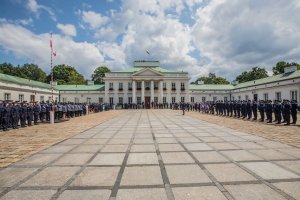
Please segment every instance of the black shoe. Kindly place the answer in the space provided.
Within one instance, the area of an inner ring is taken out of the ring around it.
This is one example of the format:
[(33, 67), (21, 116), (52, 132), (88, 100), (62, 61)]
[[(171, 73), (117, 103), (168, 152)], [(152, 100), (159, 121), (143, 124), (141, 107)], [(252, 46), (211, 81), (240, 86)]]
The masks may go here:
[(284, 124), (284, 126), (290, 126), (290, 124)]

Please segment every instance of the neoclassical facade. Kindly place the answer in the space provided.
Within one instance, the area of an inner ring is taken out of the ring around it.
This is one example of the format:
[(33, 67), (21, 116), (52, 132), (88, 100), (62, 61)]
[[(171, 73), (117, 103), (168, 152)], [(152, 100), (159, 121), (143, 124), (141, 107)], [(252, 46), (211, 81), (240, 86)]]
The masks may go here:
[[(90, 81), (85, 85), (54, 85), (53, 95), (55, 101), (65, 102), (88, 103), (100, 103), (121, 104), (128, 103), (145, 104), (145, 107), (149, 108), (152, 102), (162, 103), (195, 102), (226, 100), (250, 100), (254, 99), (259, 100), (291, 99), (300, 100), (300, 71), (294, 67), (286, 68), (284, 73), (274, 76), (238, 84), (219, 85), (201, 84), (193, 85), (189, 84), (190, 78), (188, 72), (182, 72), (167, 70), (161, 67), (159, 61), (135, 61), (133, 67), (120, 71), (114, 71), (106, 74), (105, 78), (105, 84), (101, 85), (97, 85)], [(27, 101), (44, 101), (51, 100), (52, 91), (50, 84), (44, 83), (7, 75), (0, 74), (0, 100)]]
[(166, 103), (184, 101), (189, 101), (189, 82), (190, 78), (187, 72), (179, 72), (167, 70), (160, 67), (160, 63), (157, 61), (135, 61), (133, 67), (125, 70), (106, 73), (105, 80), (105, 101), (111, 104), (124, 103), (145, 104), (146, 107), (150, 107), (151, 102), (160, 103)]

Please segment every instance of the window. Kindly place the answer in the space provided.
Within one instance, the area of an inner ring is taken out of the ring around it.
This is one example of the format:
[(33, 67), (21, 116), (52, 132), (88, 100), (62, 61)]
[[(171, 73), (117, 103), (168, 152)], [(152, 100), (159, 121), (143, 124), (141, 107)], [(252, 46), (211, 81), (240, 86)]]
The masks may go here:
[(172, 103), (175, 103), (176, 101), (176, 97), (172, 97)]
[(191, 102), (194, 102), (194, 97), (191, 97)]
[(131, 90), (132, 90), (132, 82), (128, 82), (128, 89)]
[(154, 102), (157, 103), (158, 103), (158, 97), (154, 97)]
[(128, 103), (132, 103), (132, 97), (128, 97)]
[(49, 103), (50, 102), (52, 102), (52, 97), (50, 95), (48, 98)]
[(40, 96), (40, 102), (43, 102), (44, 100), (44, 96)]
[(113, 97), (109, 97), (109, 102), (111, 105), (114, 104), (114, 98)]
[(264, 93), (263, 96), (264, 100), (267, 101), (268, 99), (268, 93)]
[(119, 104), (123, 104), (123, 97), (119, 97)]
[(4, 96), (4, 100), (10, 100), (11, 98), (11, 94), (9, 93), (5, 93)]
[(23, 102), (24, 100), (24, 95), (23, 94), (19, 94), (19, 102)]
[(206, 98), (204, 97), (202, 97), (202, 102), (205, 102), (206, 100)]
[(137, 104), (141, 104), (141, 97), (137, 97)]
[(298, 98), (297, 94), (297, 90), (293, 90), (295, 91), (290, 91), (290, 99), (292, 100), (296, 100), (297, 101), (298, 100), (297, 96)]
[(166, 103), (166, 97), (163, 97), (163, 103)]
[(228, 97), (224, 97), (224, 101), (227, 101), (228, 99)]
[(185, 97), (181, 97), (181, 102), (185, 102)]
[(176, 90), (176, 86), (175, 82), (172, 82), (172, 90)]
[(121, 82), (119, 82), (119, 90), (123, 90), (123, 83)]
[(113, 90), (113, 83), (111, 81), (109, 84), (109, 90)]
[(238, 96), (238, 100), (241, 100), (241, 96)]
[(103, 103), (103, 98), (101, 97), (99, 97), (98, 101), (99, 99), (99, 103)]
[(185, 86), (184, 82), (181, 82), (181, 90), (185, 90)]
[(66, 103), (67, 102), (66, 98), (61, 99), (63, 100), (63, 103)]
[(166, 82), (163, 82), (163, 90), (166, 90)]
[(58, 97), (55, 97), (55, 103), (59, 102), (58, 101)]
[(75, 101), (73, 102), (78, 103), (79, 103), (79, 98), (75, 97)]
[(35, 95), (30, 95), (30, 102), (35, 102)]
[(158, 87), (158, 82), (154, 82), (154, 89), (156, 89), (157, 91)]
[(276, 92), (275, 95), (276, 100), (282, 101), (281, 100), (281, 92)]
[(249, 100), (249, 96), (247, 95), (245, 95), (245, 99), (246, 101)]
[(150, 89), (150, 82), (146, 81), (148, 82), (145, 82), (145, 87), (149, 87)]
[(137, 85), (137, 89), (141, 89), (141, 82), (137, 82), (136, 85)]
[(90, 104), (91, 102), (91, 98), (89, 97), (87, 97), (87, 103)]
[(217, 97), (213, 97), (213, 101), (217, 101)]

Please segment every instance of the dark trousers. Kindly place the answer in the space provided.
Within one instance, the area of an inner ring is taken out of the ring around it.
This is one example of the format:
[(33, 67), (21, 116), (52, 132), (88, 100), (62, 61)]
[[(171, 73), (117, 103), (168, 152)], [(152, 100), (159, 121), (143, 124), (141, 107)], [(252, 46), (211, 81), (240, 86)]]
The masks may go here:
[(296, 124), (297, 120), (297, 111), (291, 111), (291, 114), (293, 122), (291, 123)]

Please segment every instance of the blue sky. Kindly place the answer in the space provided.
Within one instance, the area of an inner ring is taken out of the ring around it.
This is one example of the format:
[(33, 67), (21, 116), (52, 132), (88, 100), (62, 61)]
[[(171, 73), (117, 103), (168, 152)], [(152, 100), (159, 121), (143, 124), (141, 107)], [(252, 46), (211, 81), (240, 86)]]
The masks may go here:
[[(248, 70), (255, 66), (266, 67), (269, 72), (277, 61), (283, 60), (291, 62), (300, 62), (300, 26), (300, 4), (298, 0), (246, 0), (242, 1), (236, 0), (96, 0), (64, 0), (1, 0), (0, 5), (0, 62), (9, 62), (15, 65), (21, 65), (28, 62), (37, 64), (46, 71), (50, 71), (50, 49), (49, 44), (50, 32), (53, 32), (53, 42), (57, 55), (54, 59), (54, 64), (68, 64), (73, 66), (88, 79), (95, 68), (102, 65), (106, 65), (113, 70), (118, 70), (130, 67), (133, 61), (145, 59), (159, 60), (164, 68), (189, 72), (193, 79), (212, 72), (231, 80), (243, 71)], [(147, 55), (146, 50), (150, 51), (151, 55)]]

